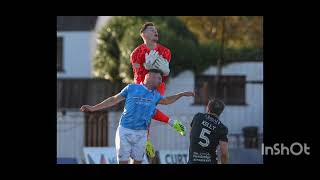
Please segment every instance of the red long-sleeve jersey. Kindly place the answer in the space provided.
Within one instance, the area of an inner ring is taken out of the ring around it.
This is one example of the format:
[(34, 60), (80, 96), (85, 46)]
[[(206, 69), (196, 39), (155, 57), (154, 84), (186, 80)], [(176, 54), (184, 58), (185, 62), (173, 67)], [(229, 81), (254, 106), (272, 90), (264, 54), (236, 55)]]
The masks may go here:
[[(146, 68), (142, 65), (145, 63), (145, 54), (147, 53), (149, 54), (150, 53), (150, 49), (145, 45), (147, 44), (142, 44), (135, 48), (134, 50), (131, 54), (130, 56), (130, 60), (131, 62), (134, 74), (134, 82), (136, 83), (140, 83), (144, 81), (145, 76), (149, 71), (145, 69)], [(171, 53), (169, 49), (157, 43), (155, 49), (159, 54), (169, 62), (170, 62), (171, 58)], [(168, 76), (162, 76), (162, 82), (164, 82), (167, 80)]]
[[(149, 54), (151, 50), (144, 44), (141, 44), (141, 45), (134, 49), (130, 56), (130, 59), (132, 66), (134, 74), (134, 82), (139, 84), (140, 83), (144, 81), (145, 76), (149, 71), (145, 69), (146, 68), (142, 65), (145, 63), (145, 54), (147, 53)], [(171, 58), (171, 53), (169, 49), (157, 43), (155, 49), (159, 54), (169, 62), (170, 62)], [(169, 119), (169, 117), (168, 116), (157, 109), (153, 119), (166, 123), (168, 123)], [(163, 83), (167, 80), (168, 76), (162, 76), (162, 82), (157, 89), (162, 96), (164, 96), (165, 92), (165, 83)]]

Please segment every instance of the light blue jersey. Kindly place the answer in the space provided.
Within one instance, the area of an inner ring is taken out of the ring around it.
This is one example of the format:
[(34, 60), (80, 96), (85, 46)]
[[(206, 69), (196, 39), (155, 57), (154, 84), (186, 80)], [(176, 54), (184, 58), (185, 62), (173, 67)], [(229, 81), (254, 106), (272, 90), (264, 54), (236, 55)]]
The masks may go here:
[(147, 87), (142, 84), (128, 84), (119, 94), (125, 98), (125, 105), (124, 110), (120, 118), (120, 125), (126, 128), (136, 130), (146, 130), (156, 110), (156, 107), (159, 102), (163, 98), (157, 90), (148, 90)]

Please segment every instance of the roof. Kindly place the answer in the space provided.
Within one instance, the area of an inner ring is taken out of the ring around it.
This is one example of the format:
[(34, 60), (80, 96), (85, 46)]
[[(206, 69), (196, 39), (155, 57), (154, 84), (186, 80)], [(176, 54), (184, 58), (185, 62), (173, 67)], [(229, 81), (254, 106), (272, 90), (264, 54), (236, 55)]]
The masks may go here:
[(97, 21), (98, 16), (57, 16), (57, 31), (90, 31), (94, 29)]

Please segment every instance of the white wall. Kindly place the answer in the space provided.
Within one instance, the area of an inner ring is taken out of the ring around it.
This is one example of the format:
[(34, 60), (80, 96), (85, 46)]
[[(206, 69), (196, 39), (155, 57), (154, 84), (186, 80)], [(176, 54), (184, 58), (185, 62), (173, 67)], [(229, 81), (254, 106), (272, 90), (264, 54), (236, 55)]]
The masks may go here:
[(76, 31), (78, 32), (67, 31), (69, 32), (57, 32), (57, 37), (63, 37), (63, 64), (64, 72), (57, 73), (57, 78), (72, 77), (84, 77), (82, 78), (92, 77), (92, 54), (93, 56), (92, 49), (92, 39), (95, 32), (82, 32)]
[(116, 130), (118, 126), (120, 118), (122, 111), (120, 113), (120, 111), (118, 112), (108, 112), (108, 146), (113, 146), (114, 148), (115, 144), (115, 138)]
[(67, 111), (64, 117), (61, 112), (57, 112), (57, 157), (73, 157), (77, 158), (77, 162), (81, 162), (81, 158), (83, 157), (84, 135), (84, 113), (80, 112), (73, 112)]
[[(227, 75), (246, 75), (246, 79), (249, 80), (263, 80), (263, 62), (239, 62), (235, 63), (229, 64), (223, 67), (222, 74)], [(217, 73), (217, 68), (213, 66), (210, 66), (210, 67), (202, 73), (205, 75), (213, 75)]]
[(69, 31), (65, 32), (63, 31), (57, 32), (57, 36), (63, 37), (63, 44), (64, 42), (63, 50), (64, 54), (63, 55), (63, 61), (64, 65), (63, 66), (65, 71), (57, 73), (57, 78), (72, 77), (85, 77), (85, 78), (89, 77), (93, 77), (93, 66), (92, 61), (95, 54), (96, 48), (97, 42), (96, 44), (97, 33), (99, 29), (109, 21), (112, 16), (99, 16), (97, 20), (95, 29), (91, 31)]

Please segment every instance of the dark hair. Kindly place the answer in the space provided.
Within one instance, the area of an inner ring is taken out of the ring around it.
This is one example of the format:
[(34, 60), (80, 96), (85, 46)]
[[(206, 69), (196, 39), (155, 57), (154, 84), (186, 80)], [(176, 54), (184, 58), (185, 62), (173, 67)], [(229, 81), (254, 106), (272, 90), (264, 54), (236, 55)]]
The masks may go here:
[(140, 34), (149, 26), (154, 26), (154, 23), (150, 22), (147, 22), (143, 24), (140, 30)]
[(157, 69), (150, 69), (149, 72), (158, 73), (160, 73), (161, 77), (163, 74), (163, 72)]
[(215, 99), (209, 100), (207, 107), (208, 107), (208, 111), (211, 113), (213, 113), (217, 115), (217, 116), (221, 116), (220, 115), (223, 111), (225, 106), (223, 102), (224, 101), (222, 101), (218, 99), (214, 98)]

